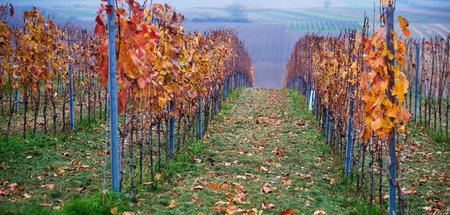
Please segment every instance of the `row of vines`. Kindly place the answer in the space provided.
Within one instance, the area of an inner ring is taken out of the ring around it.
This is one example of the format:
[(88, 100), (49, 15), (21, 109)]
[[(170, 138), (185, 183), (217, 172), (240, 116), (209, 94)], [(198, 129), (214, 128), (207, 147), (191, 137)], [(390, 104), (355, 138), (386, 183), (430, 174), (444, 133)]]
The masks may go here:
[[(284, 88), (295, 88), (303, 94), (309, 102), (309, 109), (313, 112), (320, 123), (325, 138), (335, 156), (345, 162), (345, 175), (356, 181), (356, 189), (363, 198), (372, 203), (378, 201), (381, 212), (385, 209), (384, 193), (387, 185), (389, 194), (389, 214), (395, 214), (397, 202), (402, 215), (406, 213), (405, 195), (409, 195), (406, 175), (401, 171), (406, 168), (402, 159), (403, 146), (408, 137), (407, 124), (413, 114), (417, 114), (417, 121), (448, 139), (448, 113), (449, 105), (448, 62), (449, 37), (426, 40), (403, 39), (393, 28), (394, 1), (382, 1), (380, 21), (380, 27), (369, 36), (369, 22), (366, 16), (362, 30), (343, 30), (339, 36), (328, 36), (308, 35), (300, 39), (295, 46), (288, 63), (284, 84)], [(408, 21), (399, 15), (398, 20), (404, 37), (409, 38)], [(418, 95), (418, 102), (414, 105), (416, 91)], [(414, 106), (418, 107), (415, 112)]]
[[(182, 24), (184, 17), (167, 5), (155, 4), (140, 4), (131, 0), (117, 5), (115, 11), (117, 67), (119, 130), (119, 155), (120, 187), (123, 192), (123, 184), (130, 184), (125, 189), (134, 199), (137, 188), (150, 179), (162, 174), (170, 159), (176, 159), (178, 154), (190, 153), (194, 139), (201, 139), (211, 121), (216, 118), (228, 93), (240, 87), (253, 85), (253, 65), (248, 52), (233, 30), (225, 29), (212, 30), (203, 34), (196, 32), (185, 32)], [(49, 19), (45, 19), (36, 8), (23, 14), (24, 26), (12, 27), (7, 25), (5, 17), (15, 15), (11, 4), (1, 5), (0, 40), (0, 132), (7, 138), (12, 135), (21, 135), (24, 139), (40, 134), (66, 132), (109, 117), (108, 70), (108, 37), (105, 16), (111, 12), (111, 7), (102, 5), (96, 19), (97, 24), (94, 32), (70, 26), (57, 26)], [(111, 150), (105, 149), (105, 167)], [(128, 161), (129, 171), (124, 170)], [(108, 134), (104, 140), (109, 143)]]

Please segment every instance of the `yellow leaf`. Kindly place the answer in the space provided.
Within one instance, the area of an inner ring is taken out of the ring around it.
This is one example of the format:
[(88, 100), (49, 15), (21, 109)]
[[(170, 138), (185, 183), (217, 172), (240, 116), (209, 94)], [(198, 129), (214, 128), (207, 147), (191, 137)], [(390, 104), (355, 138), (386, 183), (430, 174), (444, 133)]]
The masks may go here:
[(380, 4), (382, 5), (386, 4), (387, 0), (380, 0)]
[(118, 208), (116, 207), (110, 209), (111, 214), (117, 214), (118, 212)]
[(161, 180), (162, 174), (158, 173), (155, 175), (155, 179), (159, 180), (160, 178)]

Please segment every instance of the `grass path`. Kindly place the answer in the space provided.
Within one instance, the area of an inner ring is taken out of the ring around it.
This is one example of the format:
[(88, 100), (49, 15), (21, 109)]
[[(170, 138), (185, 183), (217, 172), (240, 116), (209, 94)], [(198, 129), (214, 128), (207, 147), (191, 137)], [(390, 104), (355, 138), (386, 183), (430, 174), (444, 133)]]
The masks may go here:
[(314, 127), (314, 120), (307, 112), (305, 102), (292, 91), (284, 90), (254, 89), (243, 89), (228, 110), (224, 111), (218, 122), (214, 123), (203, 143), (208, 146), (198, 157), (194, 159), (197, 164), (190, 167), (165, 184), (161, 186), (157, 192), (150, 192), (148, 197), (139, 199), (140, 211), (145, 213), (150, 210), (154, 214), (217, 214), (236, 211), (264, 211), (264, 214), (277, 214), (289, 208), (300, 214), (311, 214), (318, 210), (324, 211), (328, 214), (343, 214), (360, 213), (360, 203), (344, 193), (339, 193), (341, 186), (336, 184), (337, 171), (330, 169), (336, 167), (320, 134)]

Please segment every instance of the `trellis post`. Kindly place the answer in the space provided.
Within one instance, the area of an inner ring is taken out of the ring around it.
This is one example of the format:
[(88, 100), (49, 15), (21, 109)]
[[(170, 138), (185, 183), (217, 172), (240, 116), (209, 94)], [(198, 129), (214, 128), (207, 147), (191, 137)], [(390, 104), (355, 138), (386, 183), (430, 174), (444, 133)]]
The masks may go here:
[(419, 74), (419, 64), (420, 46), (418, 43), (416, 53), (416, 71), (415, 86), (415, 90), (414, 113), (414, 120), (416, 123), (417, 119), (417, 110), (418, 92)]
[(116, 59), (115, 26), (115, 0), (108, 0), (108, 4), (111, 8), (111, 12), (108, 16), (108, 36), (109, 58), (109, 90), (110, 100), (110, 130), (111, 152), (111, 168), (112, 190), (115, 192), (119, 193), (119, 176), (118, 153), (118, 121), (117, 98), (117, 91), (116, 68)]

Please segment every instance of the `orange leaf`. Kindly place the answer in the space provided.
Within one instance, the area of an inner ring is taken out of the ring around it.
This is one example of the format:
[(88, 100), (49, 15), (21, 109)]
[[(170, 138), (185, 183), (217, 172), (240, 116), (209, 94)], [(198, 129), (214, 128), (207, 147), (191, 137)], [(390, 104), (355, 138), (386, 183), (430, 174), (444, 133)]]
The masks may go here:
[(408, 20), (400, 16), (398, 16), (398, 20), (400, 24), (400, 26), (402, 30), (404, 35), (408, 38), (410, 35), (410, 31), (407, 27), (409, 26), (409, 24)]
[(44, 188), (50, 190), (54, 188), (54, 184), (44, 184), (46, 185), (41, 185), (41, 188)]
[(171, 204), (165, 208), (172, 208), (176, 206), (177, 205), (177, 201), (173, 200), (172, 200)]
[(216, 184), (212, 184), (208, 187), (211, 189), (216, 190), (220, 190), (220, 186)]
[(373, 121), (370, 125), (373, 130), (377, 130), (381, 128), (382, 126), (382, 118), (380, 118), (376, 119), (374, 122)]
[(142, 89), (146, 88), (145, 87), (145, 79), (141, 77), (136, 81), (138, 82), (138, 86)]

